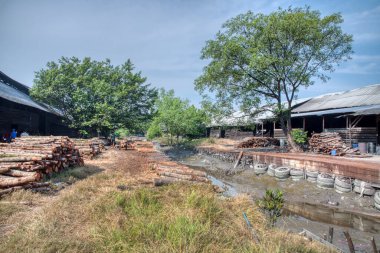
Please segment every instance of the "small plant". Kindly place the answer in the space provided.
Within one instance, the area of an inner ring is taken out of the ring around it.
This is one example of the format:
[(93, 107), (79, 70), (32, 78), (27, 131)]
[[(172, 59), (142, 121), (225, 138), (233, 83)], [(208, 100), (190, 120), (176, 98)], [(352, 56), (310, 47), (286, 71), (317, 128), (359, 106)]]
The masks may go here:
[(275, 190), (267, 189), (265, 193), (265, 195), (262, 199), (258, 201), (258, 205), (264, 212), (269, 218), (270, 224), (270, 226), (274, 226), (274, 225), (277, 220), (277, 218), (281, 216), (284, 203), (283, 193), (281, 190), (277, 189)]
[(291, 132), (291, 134), (295, 142), (296, 143), (300, 145), (305, 144), (307, 140), (307, 132), (300, 129), (293, 129)]
[(211, 144), (215, 144), (216, 143), (215, 138), (211, 137), (207, 139), (207, 142)]

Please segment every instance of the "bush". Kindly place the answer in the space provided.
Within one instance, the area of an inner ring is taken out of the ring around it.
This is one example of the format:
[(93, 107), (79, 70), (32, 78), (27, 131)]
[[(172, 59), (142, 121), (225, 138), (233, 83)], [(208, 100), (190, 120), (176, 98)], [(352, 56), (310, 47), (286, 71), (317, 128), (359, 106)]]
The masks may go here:
[(265, 193), (265, 195), (262, 199), (258, 201), (258, 205), (264, 212), (269, 218), (270, 225), (273, 226), (277, 220), (277, 218), (281, 216), (284, 203), (283, 193), (282, 191), (278, 189), (274, 190), (267, 189)]
[(291, 134), (295, 142), (296, 143), (300, 145), (303, 144), (305, 144), (307, 140), (307, 132), (300, 129), (293, 129), (291, 132)]

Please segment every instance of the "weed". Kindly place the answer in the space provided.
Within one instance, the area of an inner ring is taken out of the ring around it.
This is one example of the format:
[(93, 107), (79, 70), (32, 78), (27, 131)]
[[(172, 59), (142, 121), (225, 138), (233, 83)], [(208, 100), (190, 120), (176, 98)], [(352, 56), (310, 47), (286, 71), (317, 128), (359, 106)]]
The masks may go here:
[(267, 189), (265, 193), (265, 195), (262, 199), (258, 201), (258, 206), (267, 214), (269, 218), (269, 222), (271, 226), (275, 226), (274, 225), (277, 220), (277, 218), (281, 216), (282, 211), (284, 203), (284, 200), (282, 191), (278, 189), (275, 190)]

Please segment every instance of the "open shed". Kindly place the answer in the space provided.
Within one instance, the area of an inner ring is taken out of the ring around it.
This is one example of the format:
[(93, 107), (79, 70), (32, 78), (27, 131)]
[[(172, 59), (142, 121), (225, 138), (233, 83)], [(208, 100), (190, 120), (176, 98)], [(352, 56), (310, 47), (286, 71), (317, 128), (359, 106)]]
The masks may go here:
[(348, 91), (330, 94), (325, 95), (313, 98), (292, 110), (292, 121), (298, 119), (302, 124), (302, 128), (308, 131), (309, 135), (315, 132), (338, 132), (346, 143), (350, 144), (355, 143), (372, 143), (372, 146), (380, 143), (380, 89), (380, 84), (376, 84)]
[(19, 133), (22, 131), (26, 131), (34, 135), (59, 135), (76, 136), (76, 131), (66, 126), (63, 122), (62, 114), (60, 111), (49, 106), (35, 101), (29, 96), (29, 87), (14, 80), (2, 72), (0, 70), (0, 134), (9, 133), (12, 129), (16, 129)]

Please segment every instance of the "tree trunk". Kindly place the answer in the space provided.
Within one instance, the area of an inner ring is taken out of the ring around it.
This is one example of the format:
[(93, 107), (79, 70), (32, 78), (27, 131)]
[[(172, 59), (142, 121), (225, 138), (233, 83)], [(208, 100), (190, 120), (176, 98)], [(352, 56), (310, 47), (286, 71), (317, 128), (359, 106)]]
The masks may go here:
[(293, 138), (291, 134), (292, 127), (291, 124), (291, 120), (290, 115), (288, 116), (284, 115), (280, 117), (280, 124), (284, 134), (286, 137), (290, 148), (290, 152), (301, 152), (301, 150), (299, 146), (295, 143)]

